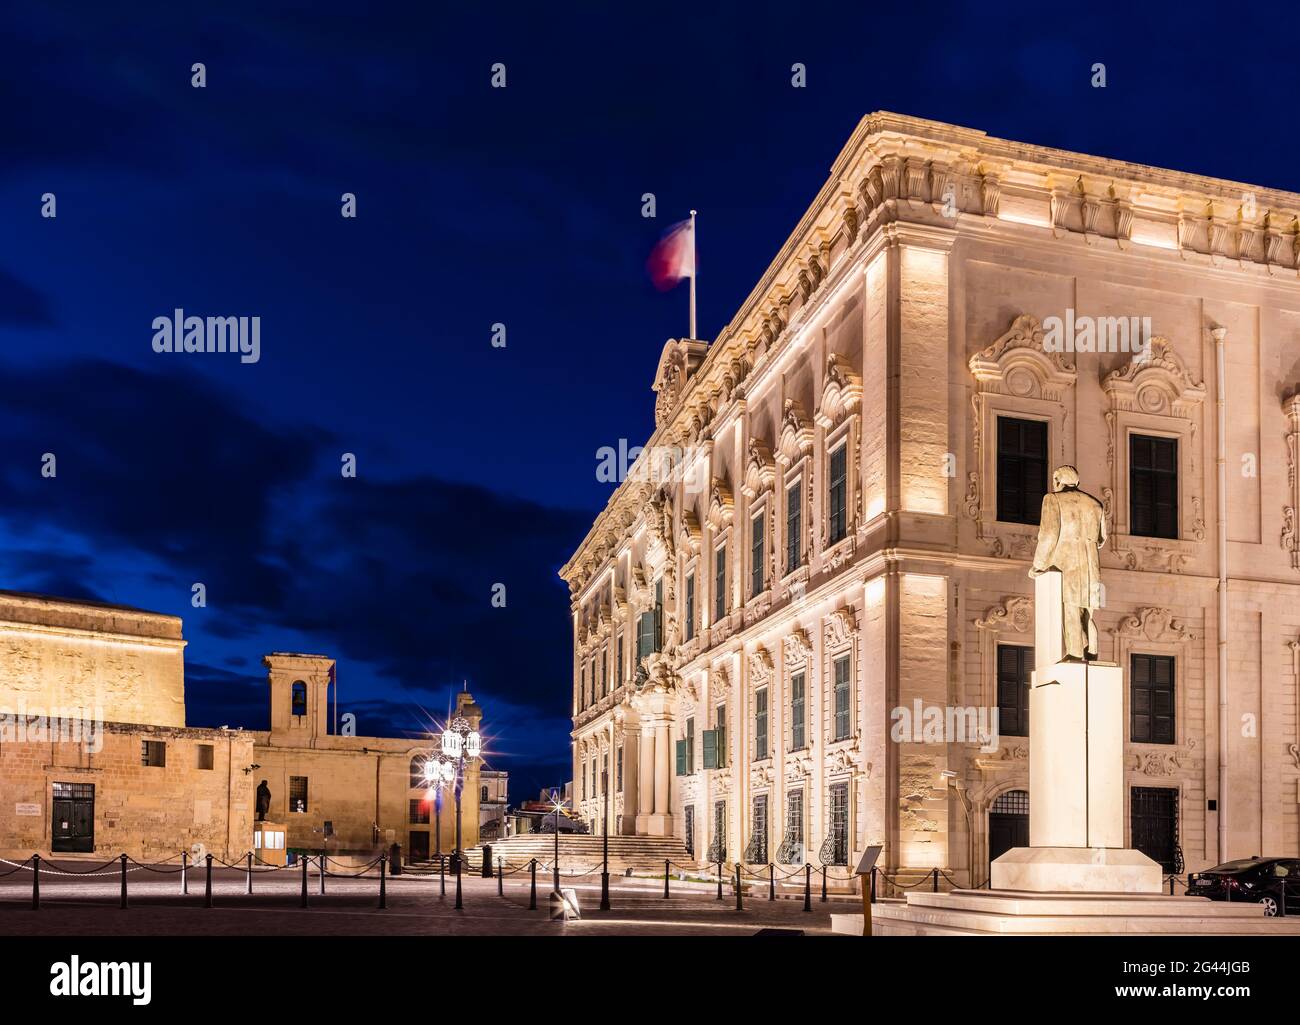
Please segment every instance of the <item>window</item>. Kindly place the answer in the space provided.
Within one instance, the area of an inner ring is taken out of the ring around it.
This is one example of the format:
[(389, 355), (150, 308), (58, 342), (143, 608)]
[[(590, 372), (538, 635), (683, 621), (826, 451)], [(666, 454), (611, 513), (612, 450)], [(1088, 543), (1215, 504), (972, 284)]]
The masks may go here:
[(714, 622), (722, 620), (726, 615), (727, 604), (726, 599), (726, 552), (725, 545), (720, 545), (715, 551), (714, 611)]
[(1178, 847), (1178, 790), (1174, 788), (1154, 787), (1133, 787), (1131, 791), (1131, 828), (1132, 846), (1160, 864), (1165, 873), (1177, 873), (1182, 871), (1181, 857)]
[(806, 707), (805, 674), (801, 672), (794, 674), (791, 678), (791, 744), (792, 750), (800, 750), (806, 746)]
[(596, 662), (594, 654), (590, 660), (590, 703), (594, 705), (597, 699), (597, 687)]
[(796, 789), (789, 792), (787, 796), (787, 817), (786, 830), (787, 836), (792, 843), (804, 844), (803, 789)]
[(694, 833), (695, 809), (693, 805), (687, 805), (685, 808), (684, 823), (684, 835), (685, 846), (689, 854), (694, 858)]
[(1033, 657), (1033, 648), (1009, 645), (997, 645), (997, 675), (998, 731), (1002, 736), (1029, 736), (1029, 688)]
[(834, 710), (833, 741), (848, 739), (851, 731), (850, 670), (850, 657), (846, 654), (834, 660)]
[(829, 486), (829, 544), (834, 545), (846, 536), (847, 528), (847, 444), (842, 444), (830, 455)]
[(621, 686), (624, 680), (624, 663), (625, 649), (624, 638), (620, 632), (617, 642), (617, 650), (616, 676), (615, 687)]
[(1175, 744), (1174, 671), (1174, 656), (1134, 654), (1131, 657), (1130, 740), (1135, 743), (1150, 743)]
[(837, 783), (830, 787), (831, 851), (830, 865), (848, 865), (849, 810), (848, 803), (848, 783)]
[(142, 742), (142, 766), (165, 767), (166, 761), (166, 742), (146, 740)]
[(760, 687), (755, 692), (755, 752), (754, 756), (756, 760), (768, 758), (768, 687)]
[(750, 864), (768, 864), (768, 799), (767, 794), (754, 796), (752, 805), (753, 813), (753, 831), (750, 849), (747, 853), (751, 856), (746, 859)]
[(802, 485), (800, 481), (787, 489), (786, 514), (786, 573), (792, 572), (801, 565), (802, 501)]
[(688, 717), (686, 721), (686, 735), (687, 751), (686, 755), (687, 769), (687, 774), (693, 774), (695, 771), (695, 761), (694, 757), (695, 745), (695, 721), (693, 717)]
[(764, 586), (764, 552), (765, 530), (765, 514), (760, 514), (752, 520), (751, 527), (751, 597), (762, 593)]
[(424, 788), (427, 782), (424, 775), (425, 769), (425, 757), (417, 755), (411, 759), (409, 767), (409, 788)]
[(289, 788), (289, 809), (291, 813), (306, 813), (308, 809), (308, 777), (291, 776)]
[(1132, 535), (1168, 538), (1178, 538), (1178, 439), (1134, 434), (1130, 436), (1130, 531)]
[(714, 862), (722, 862), (726, 860), (726, 800), (715, 801), (714, 810), (714, 836), (713, 845), (709, 853), (709, 861)]
[(675, 745), (675, 773), (678, 777), (687, 775), (687, 756), (688, 742), (685, 738), (676, 740)]
[(687, 576), (685, 584), (685, 641), (691, 641), (695, 634), (695, 575), (692, 573)]
[(621, 745), (617, 748), (616, 757), (616, 775), (617, 791), (621, 793), (623, 790), (623, 746)]
[(430, 822), (429, 811), (429, 804), (425, 799), (417, 798), (409, 799), (409, 824), (427, 824)]
[(291, 714), (294, 716), (305, 716), (307, 713), (307, 688), (305, 682), (301, 681), (297, 681), (292, 684), (291, 699)]
[(587, 704), (587, 699), (586, 667), (585, 664), (581, 667), (580, 674), (579, 702), (580, 708), (585, 708)]
[(601, 693), (602, 699), (608, 692), (607, 663), (607, 651), (603, 649), (601, 653), (601, 670), (600, 674), (601, 688)]
[(717, 734), (717, 756), (719, 769), (727, 765), (727, 740), (726, 717), (726, 704), (719, 704), (716, 709), (715, 727)]
[(1040, 522), (1042, 499), (1048, 488), (1048, 425), (1044, 421), (997, 417), (997, 520), (1035, 525)]
[(196, 747), (196, 767), (200, 770), (212, 770), (214, 766), (214, 746), (210, 744), (198, 744)]
[(489, 788), (484, 784), (480, 789), (480, 803), (489, 803)]
[(647, 610), (641, 614), (638, 620), (637, 651), (637, 658), (638, 664), (649, 655), (659, 650), (656, 640), (656, 610)]

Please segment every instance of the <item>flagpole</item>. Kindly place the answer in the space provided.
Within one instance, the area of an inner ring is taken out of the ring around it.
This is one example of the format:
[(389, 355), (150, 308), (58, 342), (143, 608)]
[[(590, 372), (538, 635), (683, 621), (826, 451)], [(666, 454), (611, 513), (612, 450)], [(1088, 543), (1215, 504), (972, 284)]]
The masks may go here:
[(696, 212), (693, 208), (690, 212), (691, 220), (691, 234), (692, 258), (690, 284), (690, 331), (689, 338), (696, 339), (696, 283), (697, 269), (696, 246)]

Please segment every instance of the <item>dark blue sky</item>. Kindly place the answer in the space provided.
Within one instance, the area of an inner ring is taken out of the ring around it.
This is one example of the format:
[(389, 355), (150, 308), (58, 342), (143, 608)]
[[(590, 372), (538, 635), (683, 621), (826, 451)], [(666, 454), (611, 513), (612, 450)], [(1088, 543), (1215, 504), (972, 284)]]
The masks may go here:
[[(1223, 28), (1185, 4), (1091, 17), (1075, 7), (736, 4), (243, 4), (24, 5), (7, 9), (0, 54), (0, 587), (111, 600), (185, 616), (190, 722), (263, 726), (266, 716), (262, 653), (290, 648), (337, 656), (344, 704), (368, 735), (417, 729), (464, 677), (486, 707), (494, 764), (511, 769), (514, 800), (567, 775), (570, 668), (567, 589), (555, 575), (609, 494), (595, 474), (598, 447), (644, 441), (652, 426), (651, 380), (664, 339), (685, 332), (685, 292), (657, 293), (643, 264), (659, 233), (693, 206), (700, 210), (700, 333), (709, 338), (729, 320), (823, 182), (829, 165), (863, 113), (882, 108), (957, 123), (1006, 137), (1290, 189), (1300, 188), (1286, 40), (1295, 34), (1297, 15), (1261, 10)], [(153, 353), (151, 321), (178, 306), (197, 314), (261, 316), (261, 359)], [(340, 478), (341, 453), (357, 454), (358, 478)], [(658, 220), (641, 218), (642, 193), (657, 194)], [(507, 89), (489, 88), (492, 63), (507, 65)], [(340, 217), (341, 193), (357, 195), (358, 218)], [(206, 583), (208, 607), (189, 607), (193, 582)], [(57, 195), (57, 219), (40, 217), (41, 194)], [(40, 477), (42, 453), (57, 454), (58, 477)], [(1107, 89), (1089, 86), (1095, 61), (1107, 64)], [(793, 62), (807, 65), (807, 89), (790, 87)], [(207, 88), (190, 87), (193, 62), (207, 64)], [(507, 585), (507, 608), (490, 607), (495, 582)], [(507, 326), (507, 348), (490, 347), (495, 322)]]

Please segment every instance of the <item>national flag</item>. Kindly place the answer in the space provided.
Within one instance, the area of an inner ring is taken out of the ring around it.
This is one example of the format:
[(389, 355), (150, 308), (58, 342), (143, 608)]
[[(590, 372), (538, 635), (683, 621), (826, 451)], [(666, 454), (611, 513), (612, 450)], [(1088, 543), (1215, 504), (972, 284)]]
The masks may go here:
[(654, 248), (647, 261), (647, 269), (656, 288), (661, 291), (667, 291), (686, 278), (693, 278), (695, 273), (695, 259), (692, 221), (688, 219), (672, 225)]

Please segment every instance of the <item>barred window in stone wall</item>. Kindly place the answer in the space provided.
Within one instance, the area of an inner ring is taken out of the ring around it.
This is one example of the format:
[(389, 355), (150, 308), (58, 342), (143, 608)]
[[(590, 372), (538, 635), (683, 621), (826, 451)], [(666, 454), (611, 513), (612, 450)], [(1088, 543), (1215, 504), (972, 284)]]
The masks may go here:
[(142, 758), (141, 762), (142, 766), (159, 767), (165, 767), (166, 761), (166, 742), (146, 740), (142, 742)]
[(289, 783), (289, 809), (291, 813), (306, 813), (308, 809), (308, 777), (291, 776)]
[(430, 820), (429, 811), (429, 804), (425, 799), (419, 798), (413, 798), (409, 800), (409, 820), (410, 824), (428, 824)]
[(848, 861), (849, 812), (848, 797), (848, 783), (837, 783), (830, 787), (830, 811), (832, 847), (830, 865), (847, 865)]
[(766, 794), (754, 796), (752, 805), (753, 815), (753, 833), (751, 838), (750, 849), (747, 853), (746, 862), (752, 864), (766, 864), (768, 860), (768, 798)]

